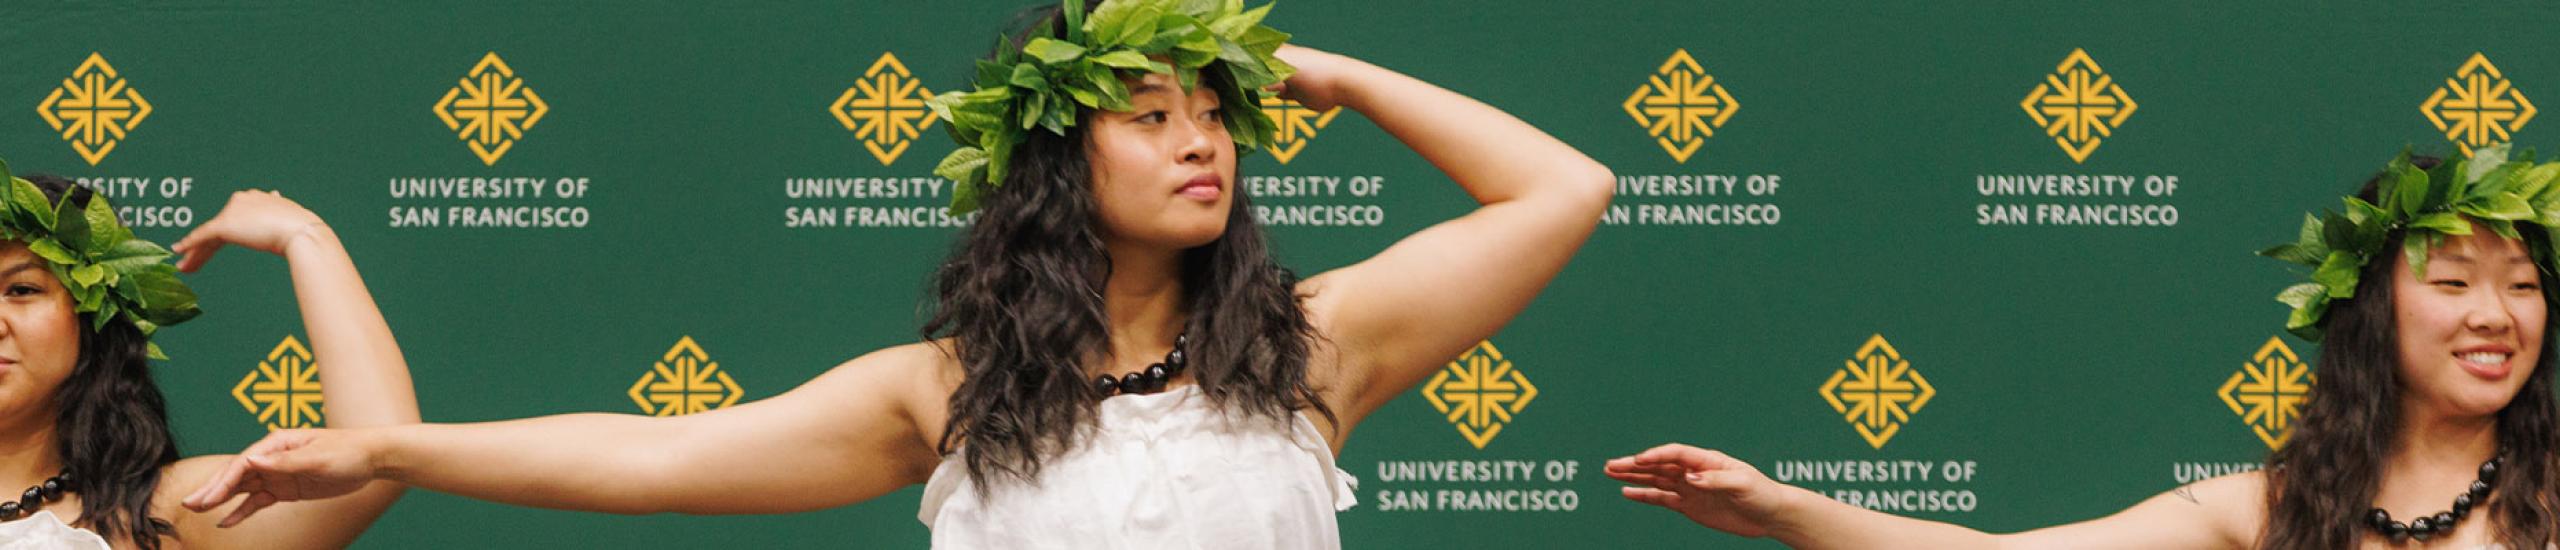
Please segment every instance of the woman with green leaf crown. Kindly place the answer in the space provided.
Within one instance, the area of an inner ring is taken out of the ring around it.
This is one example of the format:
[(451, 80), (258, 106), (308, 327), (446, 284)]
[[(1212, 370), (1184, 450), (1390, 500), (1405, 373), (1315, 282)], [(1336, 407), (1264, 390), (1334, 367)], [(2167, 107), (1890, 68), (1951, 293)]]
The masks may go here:
[[(1612, 177), (1603, 166), (1512, 116), (1461, 95), (1340, 55), (1283, 45), (1288, 36), (1261, 24), (1269, 6), (1248, 10), (1234, 0), (1106, 0), (1088, 10), (1078, 1), (1040, 11), (976, 70), (975, 90), (938, 96), (929, 104), (961, 144), (936, 170), (959, 184), (952, 209), (977, 214), (938, 271), (925, 341), (864, 354), (777, 398), (670, 419), (589, 413), (470, 425), (280, 432), (244, 451), (248, 460), (189, 499), (199, 507), (247, 494), (251, 506), (336, 494), (367, 480), (388, 479), (454, 494), (521, 505), (625, 513), (775, 513), (839, 507), (924, 483), (921, 514), (939, 548), (1338, 548), (1334, 513), (1355, 500), (1333, 459), (1363, 418), (1490, 334), (1525, 307), (1594, 229), (1611, 196)], [(1236, 177), (1237, 157), (1274, 140), (1259, 102), (1271, 90), (1319, 110), (1342, 106), (1361, 113), (1441, 169), (1483, 207), (1420, 232), (1360, 263), (1302, 280), (1274, 264)]]
[(2277, 299), (2293, 308), (2286, 328), (2319, 346), (2309, 397), (2288, 438), (2258, 471), (2207, 479), (2149, 498), (2113, 516), (2003, 536), (1861, 509), (1768, 479), (1747, 463), (1720, 452), (1673, 443), (1609, 462), (1605, 469), (1629, 499), (1667, 508), (1710, 528), (1748, 537), (1771, 537), (1796, 548), (2406, 548), (2551, 549), (2560, 524), (2560, 461), (2555, 461), (2555, 415), (2550, 318), (2555, 296), (2543, 286), (2557, 276), (2551, 228), (2560, 227), (2560, 163), (2537, 164), (2500, 144), (2451, 163), (2404, 154), (2344, 203), (2344, 211), (2306, 219), (2297, 241), (2261, 253), (2312, 268), (2311, 281), (2286, 289)]
[(0, 162), (0, 492), (0, 548), (42, 550), (285, 548), (341, 548), (352, 542), (403, 490), (394, 482), (367, 483), (329, 501), (282, 505), (230, 529), (217, 528), (232, 507), (190, 509), (179, 505), (183, 493), (211, 480), (233, 456), (180, 457), (149, 360), (166, 358), (150, 339), (157, 330), (198, 316), (197, 298), (177, 273), (197, 271), (223, 246), (241, 246), (285, 257), (310, 341), (318, 357), (329, 424), (343, 428), (417, 423), (418, 411), (404, 361), (346, 251), (319, 217), (273, 192), (245, 191), (234, 194), (224, 209), (173, 246), (184, 258), (170, 265), (171, 250), (137, 237), (121, 223), (107, 199), (58, 176), (11, 177)]

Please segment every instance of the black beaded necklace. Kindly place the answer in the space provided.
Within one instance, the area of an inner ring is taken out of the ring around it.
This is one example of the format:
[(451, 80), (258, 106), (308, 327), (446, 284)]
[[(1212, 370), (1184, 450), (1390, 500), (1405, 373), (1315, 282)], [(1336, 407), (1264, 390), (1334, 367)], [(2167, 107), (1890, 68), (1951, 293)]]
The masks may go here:
[(66, 470), (26, 490), (19, 501), (0, 503), (0, 521), (10, 521), (32, 515), (41, 509), (45, 504), (59, 500), (65, 495), (74, 492), (75, 488), (72, 477)]
[(1096, 375), (1093, 386), (1104, 398), (1126, 394), (1148, 394), (1164, 390), (1173, 378), (1185, 371), (1186, 361), (1184, 350), (1187, 344), (1187, 330), (1178, 335), (1172, 348), (1160, 363), (1153, 364), (1138, 372), (1129, 373), (1119, 379), (1107, 374)]
[(2503, 463), (2503, 456), (2496, 456), (2481, 465), (2478, 470), (2478, 477), (2465, 492), (2454, 499), (2450, 510), (2416, 518), (2404, 523), (2392, 519), (2387, 511), (2377, 507), (2367, 513), (2364, 524), (2396, 543), (2408, 537), (2423, 541), (2434, 536), (2451, 533), (2456, 522), (2466, 518), (2475, 505), (2484, 501), (2491, 491), (2491, 484)]

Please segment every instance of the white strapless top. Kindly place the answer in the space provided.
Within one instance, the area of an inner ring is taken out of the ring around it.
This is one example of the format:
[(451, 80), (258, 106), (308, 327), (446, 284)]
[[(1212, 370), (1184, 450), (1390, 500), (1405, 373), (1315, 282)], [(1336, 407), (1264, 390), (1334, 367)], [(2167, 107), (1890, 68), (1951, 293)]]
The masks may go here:
[(0, 523), (0, 550), (110, 550), (111, 548), (104, 539), (94, 532), (71, 527), (48, 510), (39, 512), (18, 520)]
[(1155, 394), (1111, 397), (1100, 404), (1097, 425), (1073, 450), (1045, 459), (1035, 482), (1006, 481), (983, 487), (970, 479), (960, 452), (945, 457), (927, 482), (918, 516), (931, 530), (934, 549), (1028, 549), (1335, 550), (1341, 548), (1335, 513), (1355, 504), (1355, 478), (1336, 468), (1331, 449), (1315, 425), (1300, 414), (1287, 420), (1230, 414), (1213, 408), (1195, 385)]

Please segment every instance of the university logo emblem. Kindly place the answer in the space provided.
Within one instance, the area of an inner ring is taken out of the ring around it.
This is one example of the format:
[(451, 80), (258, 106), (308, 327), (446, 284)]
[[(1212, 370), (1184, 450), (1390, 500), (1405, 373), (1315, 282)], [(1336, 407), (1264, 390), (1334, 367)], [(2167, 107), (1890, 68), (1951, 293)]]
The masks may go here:
[(93, 52), (39, 104), (37, 109), (42, 118), (91, 165), (97, 165), (141, 122), (152, 113), (152, 107), (100, 54)]
[(1261, 103), (1262, 111), (1278, 125), (1276, 142), (1267, 147), (1280, 163), (1287, 164), (1341, 112), (1340, 107), (1318, 112), (1298, 102), (1266, 96)]
[(2291, 422), (2300, 416), (2302, 405), (2306, 402), (2313, 380), (2310, 367), (2302, 362), (2279, 338), (2271, 337), (2241, 369), (2234, 372), (2216, 392), (2218, 397), (2256, 433), (2271, 449), (2279, 447), (2288, 439)]
[(1522, 372), (1488, 341), (1484, 341), (1449, 363), (1423, 386), (1422, 394), (1475, 448), (1482, 449), (1501, 433), (1504, 427), (1537, 396), (1538, 392)]
[(909, 148), (925, 129), (930, 128), (936, 120), (925, 103), (932, 95), (893, 54), (885, 53), (864, 72), (862, 79), (842, 93), (829, 107), (829, 112), (885, 166), (891, 164)]
[(2459, 145), (2457, 149), (2467, 156), (2472, 149), (2512, 140), (2510, 135), (2524, 127), (2536, 114), (2536, 108), (2482, 53), (2475, 53), (2421, 105), (2421, 110), (2430, 122), (2450, 140)]
[(1681, 48), (1659, 66), (1648, 82), (1625, 100), (1622, 107), (1676, 162), (1684, 163), (1731, 118), (1740, 105), (1715, 77), (1706, 73), (1690, 54)]
[(324, 426), (324, 408), (322, 386), (313, 354), (300, 342), (289, 334), (246, 376), (231, 390), (235, 399), (270, 431)]
[(628, 395), (645, 413), (655, 416), (674, 416), (702, 412), (726, 407), (735, 403), (743, 394), (741, 387), (689, 337), (685, 336), (662, 356), (628, 391)]
[(2019, 104), (2031, 117), (2076, 163), (2083, 162), (2135, 112), (2139, 105), (2084, 51), (2076, 48)]
[(1935, 390), (1916, 369), (1895, 350), (1887, 340), (1879, 334), (1873, 336), (1820, 387), (1821, 396), (1873, 447), (1880, 449), (1919, 411), (1934, 397)]
[(434, 107), (435, 114), (487, 165), (493, 165), (505, 155), (519, 139), (547, 114), (547, 104), (494, 52), (490, 52), (450, 89)]

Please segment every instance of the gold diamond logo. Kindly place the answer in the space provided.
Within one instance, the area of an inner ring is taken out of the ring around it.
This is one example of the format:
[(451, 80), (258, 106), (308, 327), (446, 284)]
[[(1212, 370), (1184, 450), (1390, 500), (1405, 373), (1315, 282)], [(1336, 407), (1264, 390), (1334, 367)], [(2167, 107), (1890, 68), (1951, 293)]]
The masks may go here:
[(97, 165), (143, 120), (152, 112), (152, 108), (139, 92), (130, 86), (100, 54), (93, 52), (55, 89), (38, 105), (38, 113), (91, 165)]
[(2271, 337), (2241, 369), (2233, 374), (2217, 391), (2217, 396), (2257, 434), (2271, 449), (2279, 447), (2288, 439), (2291, 421), (2301, 415), (2302, 405), (2306, 402), (2313, 380), (2310, 367), (2306, 365), (2278, 338)]
[(1537, 388), (1487, 340), (1447, 364), (1423, 387), (1423, 395), (1476, 449), (1482, 449), (1501, 433), (1504, 425), (1509, 422), (1537, 396)]
[(309, 350), (289, 334), (246, 376), (233, 388), (232, 395), (269, 430), (308, 428), (322, 426), (324, 421), (324, 399), (315, 359)]
[(733, 405), (743, 394), (741, 387), (689, 337), (685, 336), (630, 388), (629, 395), (644, 412), (654, 416), (676, 416), (713, 410)]
[(1636, 90), (1623, 104), (1624, 110), (1655, 139), (1659, 145), (1679, 163), (1684, 163), (1738, 110), (1738, 103), (1712, 75), (1708, 75), (1685, 49), (1680, 49), (1662, 64), (1645, 85)]
[(1820, 387), (1820, 394), (1873, 447), (1879, 449), (1898, 433), (1899, 428), (1934, 397), (1934, 388), (1879, 334), (1873, 336)]
[(1260, 104), (1262, 111), (1278, 125), (1276, 142), (1268, 147), (1280, 163), (1287, 164), (1325, 127), (1340, 113), (1340, 107), (1318, 112), (1296, 101), (1280, 99), (1276, 97), (1265, 97)]
[(547, 104), (494, 52), (490, 52), (462, 78), (434, 107), (435, 114), (487, 165), (493, 165), (548, 112)]
[(2131, 97), (2082, 49), (2076, 49), (2019, 104), (2075, 162), (2082, 162), (2098, 148), (2105, 137), (2110, 137), (2138, 107)]
[(2532, 103), (2481, 53), (2475, 53), (2421, 105), (2422, 112), (2467, 157), (2472, 149), (2509, 141), (2511, 133), (2522, 129), (2537, 113)]
[(933, 96), (891, 53), (885, 53), (864, 72), (864, 77), (831, 104), (829, 110), (884, 166), (893, 162), (910, 146), (923, 130), (931, 127), (935, 120), (925, 103)]

